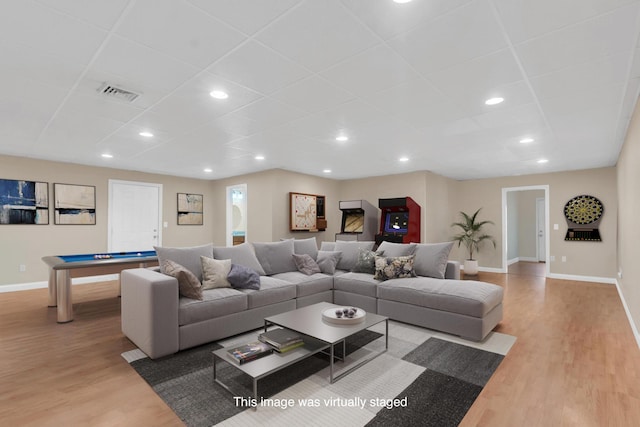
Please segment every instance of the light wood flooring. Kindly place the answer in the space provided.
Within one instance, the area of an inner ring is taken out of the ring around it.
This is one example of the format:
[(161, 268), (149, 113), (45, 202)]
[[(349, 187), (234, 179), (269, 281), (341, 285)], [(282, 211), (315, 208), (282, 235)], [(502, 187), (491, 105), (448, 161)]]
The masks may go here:
[[(504, 319), (496, 330), (517, 337), (517, 341), (470, 410), (461, 426), (640, 426), (640, 353), (614, 285), (546, 279), (539, 272), (539, 266), (519, 262), (505, 274), (481, 273), (477, 279), (499, 284), (505, 288)], [(163, 402), (121, 357), (120, 353), (135, 348), (120, 332), (120, 312), (116, 281), (74, 287), (75, 320), (69, 324), (57, 325), (55, 309), (47, 307), (47, 289), (0, 294), (0, 426), (178, 426), (182, 423)]]

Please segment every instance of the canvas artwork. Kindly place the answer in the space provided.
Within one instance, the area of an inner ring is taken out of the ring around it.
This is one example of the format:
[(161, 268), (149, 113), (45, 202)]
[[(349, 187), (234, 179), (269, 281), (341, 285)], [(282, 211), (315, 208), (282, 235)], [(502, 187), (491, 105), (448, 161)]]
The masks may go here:
[(317, 219), (316, 206), (317, 196), (308, 194), (290, 193), (290, 231), (302, 231), (317, 230)]
[(178, 225), (203, 225), (203, 195), (199, 194), (178, 193)]
[(49, 224), (49, 216), (48, 183), (44, 182), (4, 179), (0, 179), (0, 224), (29, 224), (44, 225)]
[(54, 196), (55, 200), (54, 207), (54, 223), (61, 225), (96, 225), (96, 210), (95, 187), (91, 186), (54, 183)]

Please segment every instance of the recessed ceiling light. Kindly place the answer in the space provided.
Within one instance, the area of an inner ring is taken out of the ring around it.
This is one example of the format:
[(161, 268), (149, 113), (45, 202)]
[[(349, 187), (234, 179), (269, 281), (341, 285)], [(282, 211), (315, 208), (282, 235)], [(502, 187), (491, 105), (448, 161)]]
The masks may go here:
[(265, 158), (265, 157), (261, 155), (257, 155), (253, 158), (255, 158), (255, 160), (264, 160)]
[(336, 141), (343, 142), (348, 141), (349, 138), (345, 135), (340, 135), (336, 137)]
[(149, 138), (154, 136), (153, 133), (146, 131), (142, 131), (144, 132), (139, 132), (139, 134), (140, 136)]
[(537, 163), (542, 164), (546, 163), (550, 160), (546, 159), (539, 159), (537, 162)]
[(210, 168), (205, 168), (204, 171), (206, 173), (211, 173), (213, 170)]
[(327, 174), (332, 172), (332, 170), (330, 169), (325, 169), (324, 168), (323, 173)]
[(399, 158), (400, 163), (401, 162), (405, 162), (409, 161), (409, 158), (407, 157), (403, 157)]
[(534, 142), (534, 139), (532, 138), (524, 138), (519, 141), (519, 142), (524, 144)]
[(504, 100), (504, 98), (500, 97), (495, 97), (493, 98), (487, 99), (485, 102), (486, 105), (495, 105), (503, 102)]
[(221, 90), (214, 90), (210, 92), (210, 96), (217, 99), (226, 99), (230, 96), (227, 93)]
[(103, 153), (102, 155), (101, 153), (101, 157), (109, 159), (114, 157), (113, 156), (113, 155), (107, 153)]

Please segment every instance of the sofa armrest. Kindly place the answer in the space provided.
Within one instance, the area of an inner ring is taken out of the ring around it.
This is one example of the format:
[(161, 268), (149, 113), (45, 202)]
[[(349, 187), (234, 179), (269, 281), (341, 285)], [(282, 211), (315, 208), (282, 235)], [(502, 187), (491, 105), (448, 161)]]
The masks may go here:
[(149, 269), (139, 268), (121, 271), (121, 313), (122, 331), (132, 342), (152, 359), (171, 354), (179, 350), (178, 316), (179, 296), (177, 279)]
[(449, 279), (460, 280), (460, 263), (457, 261), (453, 261), (449, 260), (447, 263), (445, 274), (445, 279)]

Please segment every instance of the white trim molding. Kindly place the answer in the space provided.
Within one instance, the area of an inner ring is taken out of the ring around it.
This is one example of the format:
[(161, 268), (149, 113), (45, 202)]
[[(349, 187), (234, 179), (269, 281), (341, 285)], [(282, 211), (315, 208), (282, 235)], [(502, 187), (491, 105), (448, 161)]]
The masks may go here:
[[(36, 289), (48, 288), (48, 281), (41, 281), (39, 282), (35, 282), (16, 284), (0, 285), (0, 293), (31, 290)], [(72, 279), (72, 285), (81, 285), (101, 282), (108, 281), (119, 280), (119, 274), (109, 274), (105, 275), (75, 278)]]
[(567, 274), (549, 273), (546, 278), (565, 280), (588, 282), (596, 283), (615, 284), (617, 282), (615, 278), (603, 277), (591, 276), (573, 275)]
[(623, 293), (621, 290), (620, 285), (617, 279), (614, 280), (618, 294), (621, 300), (628, 320), (630, 325), (637, 344), (640, 349), (640, 334), (629, 309)]

